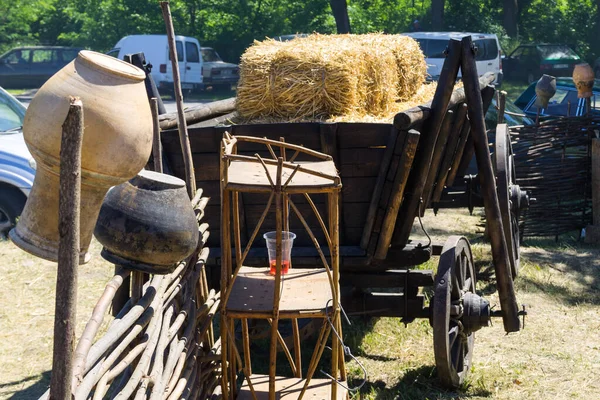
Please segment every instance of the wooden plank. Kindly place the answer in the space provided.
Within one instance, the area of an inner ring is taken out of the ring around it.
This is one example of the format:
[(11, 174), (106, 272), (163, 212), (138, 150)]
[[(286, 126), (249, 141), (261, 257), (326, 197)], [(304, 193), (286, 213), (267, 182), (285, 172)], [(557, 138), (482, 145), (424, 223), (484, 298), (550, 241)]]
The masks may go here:
[(348, 315), (368, 315), (372, 317), (416, 317), (427, 318), (429, 313), (429, 309), (424, 307), (424, 298), (422, 295), (407, 299), (402, 295), (387, 293), (365, 293), (342, 296), (342, 303)]
[[(454, 184), (460, 164), (462, 160), (465, 148), (469, 146), (472, 147), (472, 143), (472, 139), (470, 139), (470, 125), (465, 118), (465, 122), (460, 133), (460, 138), (456, 146), (455, 154), (453, 158), (451, 166), (446, 179), (446, 187), (452, 187)], [(469, 145), (469, 140), (471, 140), (471, 142)]]
[(406, 284), (410, 287), (424, 287), (433, 286), (434, 280), (433, 275), (433, 271), (429, 270), (418, 270), (402, 269), (400, 270), (392, 270), (381, 272), (345, 272), (341, 277), (340, 285), (345, 286), (350, 286), (356, 288), (403, 288)]
[(423, 203), (420, 211), (423, 218), (425, 210), (429, 205), (434, 185), (444, 153), (446, 145), (454, 120), (454, 113), (452, 110), (448, 110), (442, 124), (436, 143), (429, 168), (425, 185), (423, 189), (422, 197)]
[[(400, 130), (404, 129), (407, 130), (412, 128), (417, 130), (419, 127), (415, 126), (420, 122), (429, 119), (433, 114), (435, 108), (434, 104), (433, 100), (427, 103), (396, 114), (394, 121), (394, 125)], [(448, 108), (452, 108), (456, 105), (465, 101), (465, 93), (463, 88), (459, 88), (452, 93), (448, 103)], [(491, 84), (495, 78), (495, 74), (488, 72), (479, 78), (478, 82), (480, 90)], [(450, 56), (445, 59), (449, 60)]]
[[(279, 301), (279, 312), (282, 317), (287, 313), (294, 314), (301, 314), (305, 313), (316, 314), (325, 312), (328, 302), (331, 302), (332, 295), (327, 274), (324, 269), (307, 269), (291, 268), (281, 281), (281, 297)], [(269, 267), (259, 268), (243, 266), (240, 270), (231, 290), (228, 302), (225, 306), (227, 313), (235, 312), (251, 317), (255, 314), (268, 314), (272, 316), (273, 311), (274, 285), (275, 276), (269, 273)]]
[[(306, 380), (294, 377), (285, 377), (277, 376), (275, 379), (275, 389), (279, 400), (291, 400), (298, 399)], [(332, 386), (332, 381), (328, 379), (322, 379), (312, 378), (306, 391), (303, 397), (305, 399), (323, 399), (332, 400), (331, 390)], [(264, 400), (268, 399), (268, 389), (269, 375), (262, 375), (254, 374), (250, 377), (256, 396), (257, 400)], [(246, 379), (240, 390), (237, 400), (254, 400)], [(347, 390), (340, 385), (337, 389), (336, 400), (346, 400)]]
[(391, 124), (363, 123), (338, 123), (337, 132), (338, 130), (338, 146), (340, 149), (357, 148), (382, 147), (386, 146), (389, 137), (389, 133), (391, 128)]
[(375, 189), (376, 181), (371, 177), (353, 177), (344, 179), (342, 189), (342, 194), (343, 198), (346, 203), (351, 203), (370, 202), (372, 193)]
[[(415, 217), (419, 211), (423, 189), (437, 138), (445, 115), (452, 96), (460, 62), (460, 41), (450, 40), (448, 48), (448, 55), (443, 65), (434, 97), (431, 104), (431, 112), (426, 115), (430, 116), (425, 120), (420, 141), (421, 145), (418, 151), (408, 184), (410, 195), (406, 197), (401, 206), (399, 216), (402, 223), (396, 225), (392, 243), (402, 248), (407, 243), (413, 223)], [(396, 124), (396, 117), (394, 125), (400, 129), (407, 129), (412, 124)]]
[[(403, 155), (393, 184), (391, 198), (387, 205), (381, 233), (374, 256), (377, 259), (381, 260), (386, 258), (388, 253), (389, 247), (391, 243), (395, 227), (398, 222), (397, 217), (403, 199), (407, 181), (413, 162), (415, 156), (420, 134), (417, 131), (411, 130), (407, 133), (406, 142), (404, 146)], [(401, 224), (406, 221), (400, 221)]]
[[(471, 161), (475, 153), (475, 149), (473, 143), (472, 135), (470, 135), (464, 150), (462, 159), (460, 164), (457, 170), (457, 175), (460, 179), (465, 175)], [(483, 105), (484, 114), (489, 107), (493, 98), (495, 91), (494, 87), (488, 86), (482, 90), (481, 94)]]
[(457, 113), (447, 145), (443, 160), (442, 161), (432, 198), (432, 202), (435, 203), (439, 202), (454, 158), (456, 154), (456, 149), (461, 137), (462, 131), (466, 121), (467, 106), (463, 102), (457, 106)]
[[(400, 133), (397, 129), (392, 128), (389, 132), (388, 142), (386, 143), (386, 147), (380, 167), (374, 190), (371, 199), (364, 226), (364, 230), (362, 235), (361, 244), (360, 244), (363, 249), (367, 248), (375, 222), (377, 207), (379, 203), (389, 166), (392, 160), (393, 152)], [(404, 131), (401, 136), (404, 136)]]

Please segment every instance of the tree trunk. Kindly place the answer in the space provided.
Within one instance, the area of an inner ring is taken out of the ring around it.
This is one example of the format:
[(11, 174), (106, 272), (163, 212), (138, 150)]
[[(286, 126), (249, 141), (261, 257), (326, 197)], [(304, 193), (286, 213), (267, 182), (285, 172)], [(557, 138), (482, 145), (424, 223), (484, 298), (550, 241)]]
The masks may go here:
[(337, 34), (344, 34), (351, 33), (350, 24), (348, 13), (346, 0), (330, 0), (330, 6), (336, 22)]
[(511, 38), (518, 38), (518, 0), (503, 0), (504, 5), (503, 8), (504, 14), (503, 21), (503, 25), (506, 32)]
[(444, 13), (445, 0), (432, 0), (431, 10), (432, 12), (432, 31), (443, 31), (444, 29), (443, 17)]

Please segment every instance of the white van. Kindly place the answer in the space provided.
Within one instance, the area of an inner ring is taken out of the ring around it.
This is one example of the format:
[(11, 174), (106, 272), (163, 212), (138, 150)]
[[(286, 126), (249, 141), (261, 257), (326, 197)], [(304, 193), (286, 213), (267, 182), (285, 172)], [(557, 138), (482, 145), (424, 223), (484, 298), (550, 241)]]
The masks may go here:
[[(122, 38), (117, 43), (107, 54), (122, 60), (126, 54), (132, 54), (143, 52), (147, 62), (152, 64), (151, 74), (159, 90), (173, 91), (173, 74), (171, 61), (169, 55), (169, 49), (167, 35), (131, 35)], [(201, 89), (203, 80), (202, 74), (203, 62), (200, 51), (200, 44), (196, 38), (182, 36), (175, 36), (181, 84), (183, 90)]]
[(500, 85), (503, 78), (501, 54), (501, 49), (496, 34), (453, 32), (413, 32), (411, 33), (403, 33), (403, 35), (409, 36), (415, 39), (419, 44), (426, 58), (427, 66), (427, 72), (433, 80), (437, 80), (440, 74), (445, 59), (444, 52), (450, 39), (461, 39), (465, 36), (470, 35), (474, 44), (477, 48), (476, 59), (477, 71), (480, 76), (488, 72), (495, 72), (495, 84)]

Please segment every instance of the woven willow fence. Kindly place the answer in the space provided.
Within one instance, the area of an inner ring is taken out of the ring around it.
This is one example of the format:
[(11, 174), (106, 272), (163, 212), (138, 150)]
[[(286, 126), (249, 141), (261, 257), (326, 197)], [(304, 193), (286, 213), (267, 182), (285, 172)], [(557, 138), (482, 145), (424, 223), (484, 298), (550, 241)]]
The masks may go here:
[[(204, 246), (209, 236), (208, 224), (201, 224), (208, 198), (199, 190), (192, 201), (199, 225), (201, 239), (197, 249), (189, 258), (181, 262), (173, 272), (167, 275), (149, 275), (120, 268), (106, 286), (78, 343), (74, 356), (74, 371), (75, 399), (195, 399), (211, 398), (220, 381), (220, 340), (214, 341), (213, 318), (219, 309), (221, 295), (208, 287), (205, 265), (210, 250)], [(104, 335), (93, 342), (108, 309), (119, 290), (130, 291), (122, 283), (131, 281), (131, 296), (112, 322)], [(47, 393), (41, 398), (47, 398)]]
[(537, 200), (521, 215), (520, 228), (521, 236), (530, 237), (555, 236), (574, 231), (578, 231), (592, 223), (591, 182), (591, 171), (590, 138), (597, 137), (600, 124), (600, 117), (580, 117), (554, 118), (535, 125), (511, 127), (512, 144), (515, 155), (515, 166), (518, 184)]

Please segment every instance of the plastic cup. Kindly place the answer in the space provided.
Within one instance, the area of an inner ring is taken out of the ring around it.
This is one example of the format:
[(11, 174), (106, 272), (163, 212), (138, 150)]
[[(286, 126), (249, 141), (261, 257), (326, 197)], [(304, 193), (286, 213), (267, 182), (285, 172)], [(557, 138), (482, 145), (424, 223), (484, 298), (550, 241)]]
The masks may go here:
[[(288, 231), (282, 231), (281, 261), (281, 273), (286, 274), (290, 268), (291, 262), (291, 250), (293, 246), (293, 242), (297, 235)], [(264, 234), (263, 236), (266, 241), (268, 253), (270, 269), (270, 274), (275, 276), (276, 272), (277, 253), (276, 250), (276, 231), (272, 231)]]

